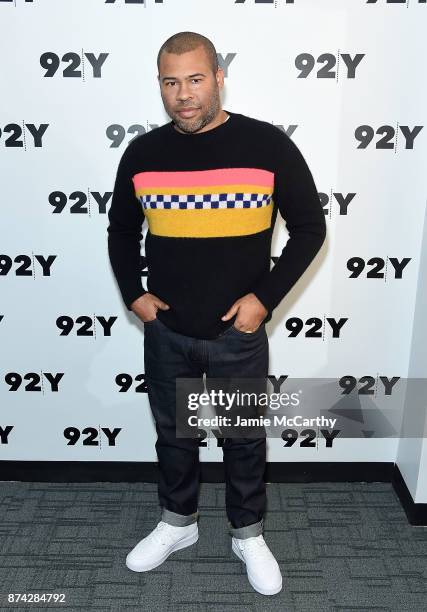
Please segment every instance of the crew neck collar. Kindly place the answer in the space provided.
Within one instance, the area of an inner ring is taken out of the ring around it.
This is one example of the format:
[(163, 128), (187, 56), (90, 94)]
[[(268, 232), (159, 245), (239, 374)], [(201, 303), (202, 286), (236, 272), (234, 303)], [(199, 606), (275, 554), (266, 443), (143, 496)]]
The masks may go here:
[(175, 136), (179, 138), (188, 138), (193, 137), (202, 140), (208, 139), (219, 135), (228, 130), (229, 126), (233, 124), (235, 119), (234, 114), (226, 109), (221, 109), (225, 111), (229, 116), (224, 122), (219, 125), (215, 127), (205, 131), (192, 134), (182, 133), (175, 129), (173, 121), (171, 120), (168, 125), (171, 133)]

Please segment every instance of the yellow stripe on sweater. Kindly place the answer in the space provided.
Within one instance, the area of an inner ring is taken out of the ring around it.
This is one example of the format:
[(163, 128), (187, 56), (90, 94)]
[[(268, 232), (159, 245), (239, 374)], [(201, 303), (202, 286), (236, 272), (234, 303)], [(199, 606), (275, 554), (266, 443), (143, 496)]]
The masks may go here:
[(272, 198), (268, 205), (256, 208), (204, 209), (144, 209), (144, 213), (147, 219), (150, 231), (153, 235), (172, 237), (219, 237), (248, 235), (262, 231), (270, 227), (274, 202)]

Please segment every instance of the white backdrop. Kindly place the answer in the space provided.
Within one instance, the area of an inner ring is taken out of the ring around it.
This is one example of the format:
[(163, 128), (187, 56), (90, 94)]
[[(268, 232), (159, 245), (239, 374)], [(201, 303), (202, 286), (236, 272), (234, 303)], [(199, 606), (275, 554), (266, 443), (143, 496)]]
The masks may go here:
[[(162, 104), (156, 77), (157, 50), (168, 37), (181, 30), (197, 31), (212, 39), (226, 75), (222, 107), (273, 123), (285, 129), (306, 156), (327, 213), (328, 238), (313, 264), (275, 311), (267, 329), (270, 341), (270, 375), (297, 377), (407, 377), (417, 287), (426, 196), (427, 91), (425, 77), (427, 7), (425, 2), (306, 0), (265, 2), (224, 0), (172, 0), (137, 2), (91, 0), (43, 0), (0, 2), (1, 41), (0, 156), (2, 178), (0, 272), (0, 403), (0, 459), (155, 461), (154, 426), (143, 382), (143, 324), (123, 306), (107, 254), (107, 216), (118, 160), (132, 137), (169, 121)], [(320, 438), (315, 448), (284, 448), (282, 440), (269, 440), (269, 461), (396, 461), (397, 439), (363, 440), (337, 439), (331, 449)], [(288, 236), (283, 220), (278, 216), (271, 255), (278, 256)], [(223, 452), (212, 441), (201, 452), (202, 460), (221, 461)], [(327, 318), (346, 319), (338, 337), (333, 337)], [(289, 319), (301, 319), (303, 328), (297, 337), (289, 337)], [(320, 337), (307, 337), (313, 316), (322, 322)], [(354, 257), (362, 269), (353, 279), (346, 263)], [(401, 278), (396, 278), (393, 261), (408, 259)]]

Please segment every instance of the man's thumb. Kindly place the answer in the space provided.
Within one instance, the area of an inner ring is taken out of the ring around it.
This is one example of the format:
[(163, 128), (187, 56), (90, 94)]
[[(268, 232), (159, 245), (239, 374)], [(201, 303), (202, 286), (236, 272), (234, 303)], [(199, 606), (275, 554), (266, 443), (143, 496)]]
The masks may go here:
[(231, 318), (237, 313), (239, 306), (240, 305), (235, 304), (226, 312), (227, 313), (220, 318), (224, 321), (230, 320), (229, 319)]
[(170, 308), (168, 304), (158, 298), (156, 301), (156, 305), (162, 310), (166, 310)]

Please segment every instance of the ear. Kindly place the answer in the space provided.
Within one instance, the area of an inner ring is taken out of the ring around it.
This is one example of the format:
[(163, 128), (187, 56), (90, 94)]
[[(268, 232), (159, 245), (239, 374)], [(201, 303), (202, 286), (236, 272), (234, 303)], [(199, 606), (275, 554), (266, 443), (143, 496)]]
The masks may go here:
[(220, 88), (223, 87), (224, 83), (224, 70), (220, 67), (219, 67), (216, 74), (216, 78), (218, 85)]

